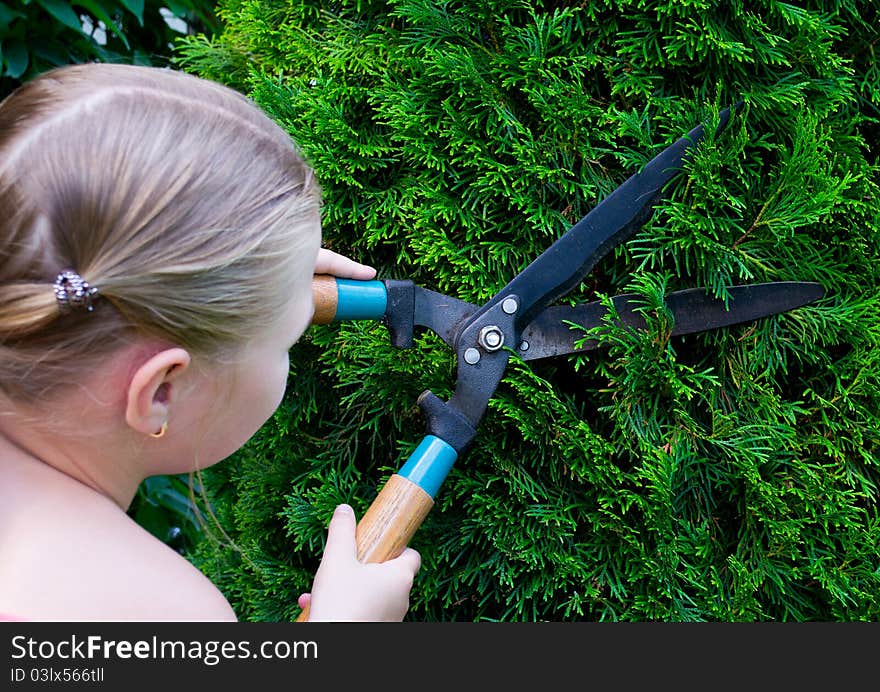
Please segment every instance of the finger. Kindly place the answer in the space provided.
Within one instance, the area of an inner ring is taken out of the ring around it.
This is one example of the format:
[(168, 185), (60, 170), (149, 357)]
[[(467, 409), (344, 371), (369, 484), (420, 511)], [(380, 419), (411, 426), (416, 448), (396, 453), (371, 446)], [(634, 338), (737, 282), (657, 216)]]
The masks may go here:
[(348, 504), (340, 504), (335, 510), (328, 527), (328, 536), (325, 548), (325, 555), (330, 555), (332, 559), (342, 556), (356, 558), (357, 551), (356, 544), (356, 521), (353, 509)]
[(297, 605), (302, 609), (309, 607), (311, 599), (311, 594), (307, 592), (300, 595), (297, 600)]
[(411, 548), (407, 547), (394, 561), (398, 563), (413, 574), (417, 573), (421, 566), (421, 558), (420, 553)]
[(342, 278), (348, 278), (360, 280), (371, 280), (376, 274), (375, 268), (355, 261), (345, 256), (322, 247), (318, 253), (314, 274), (328, 274)]
[(316, 263), (315, 273), (321, 273), (328, 274), (342, 278), (349, 278), (363, 280), (368, 280), (373, 278), (376, 274), (376, 270), (370, 266), (359, 263), (347, 257), (324, 248), (320, 249)]

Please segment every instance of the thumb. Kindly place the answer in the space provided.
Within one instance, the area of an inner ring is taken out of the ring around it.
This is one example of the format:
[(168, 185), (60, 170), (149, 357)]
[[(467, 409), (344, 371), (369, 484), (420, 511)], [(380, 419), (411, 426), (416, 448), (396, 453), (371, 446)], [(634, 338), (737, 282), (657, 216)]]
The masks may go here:
[(318, 254), (314, 272), (318, 274), (328, 274), (344, 278), (364, 280), (372, 279), (376, 274), (375, 268), (358, 262), (348, 257), (321, 247)]
[(340, 504), (335, 510), (328, 527), (328, 535), (324, 553), (331, 556), (334, 560), (340, 557), (356, 557), (357, 552), (356, 541), (356, 523), (354, 511), (350, 505)]

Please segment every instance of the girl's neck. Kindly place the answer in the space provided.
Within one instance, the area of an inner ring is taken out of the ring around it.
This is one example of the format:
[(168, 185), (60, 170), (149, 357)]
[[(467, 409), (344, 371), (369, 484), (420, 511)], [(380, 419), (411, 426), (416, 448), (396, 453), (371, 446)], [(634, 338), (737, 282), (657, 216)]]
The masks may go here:
[(36, 436), (20, 430), (13, 433), (0, 427), (0, 498), (5, 495), (4, 488), (12, 492), (24, 484), (39, 484), (45, 488), (63, 493), (92, 494), (108, 499), (124, 510), (129, 506), (142, 479), (125, 477), (122, 473), (112, 473), (123, 470), (91, 454), (88, 444), (68, 439), (61, 443), (45, 436)]

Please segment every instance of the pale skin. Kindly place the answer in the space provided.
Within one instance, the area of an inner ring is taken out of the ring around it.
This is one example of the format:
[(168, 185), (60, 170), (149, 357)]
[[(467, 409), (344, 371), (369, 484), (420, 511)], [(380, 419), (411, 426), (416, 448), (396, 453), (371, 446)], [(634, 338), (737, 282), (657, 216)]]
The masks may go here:
[[(176, 345), (142, 339), (121, 347), (99, 373), (95, 373), (52, 409), (52, 426), (34, 425), (24, 410), (6, 401), (0, 408), (0, 595), (0, 612), (33, 621), (235, 621), (237, 616), (223, 594), (188, 561), (142, 528), (125, 514), (140, 484), (149, 476), (190, 472), (195, 464), (203, 468), (230, 456), (271, 416), (284, 394), (288, 367), (287, 352), (308, 326), (312, 317), (311, 277), (302, 278), (284, 316), (253, 340), (233, 363), (212, 367)], [(409, 607), (409, 592), (420, 565), (420, 554), (409, 548), (393, 560), (380, 564), (362, 564), (356, 560), (354, 511), (341, 504), (330, 522), (324, 554), (310, 594), (300, 596), (299, 605), (310, 604), (310, 621), (400, 621)], [(376, 270), (323, 248), (318, 254), (314, 272), (364, 280), (373, 279)], [(161, 438), (151, 437), (167, 423), (167, 431)]]

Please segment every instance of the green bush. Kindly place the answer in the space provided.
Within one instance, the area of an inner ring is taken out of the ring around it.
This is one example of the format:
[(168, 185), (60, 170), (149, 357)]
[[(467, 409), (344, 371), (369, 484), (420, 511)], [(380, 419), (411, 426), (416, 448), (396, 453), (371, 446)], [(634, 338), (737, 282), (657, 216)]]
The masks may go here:
[[(0, 99), (24, 81), (50, 68), (66, 64), (94, 61), (105, 62), (123, 62), (146, 65), (167, 65), (173, 42), (185, 30), (208, 34), (217, 29), (217, 20), (213, 13), (214, 0), (2, 0), (0, 4)], [(172, 28), (165, 16), (178, 19), (181, 28)]]
[[(323, 181), (325, 245), (378, 267), (381, 278), (404, 278), (470, 302), (483, 303), (622, 181), (673, 140), (740, 98), (745, 108), (723, 135), (708, 138), (647, 225), (623, 247), (607, 256), (571, 297), (583, 301), (633, 291), (655, 305), (670, 291), (699, 285), (720, 296), (728, 284), (781, 280), (820, 281), (828, 293), (819, 303), (758, 322), (685, 337), (665, 338), (661, 311), (643, 334), (619, 334), (589, 355), (510, 365), (470, 448), (453, 469), (412, 544), (424, 557), (412, 595), (411, 620), (662, 620), (667, 621), (874, 620), (880, 617), (880, 458), (880, 200), (878, 196), (880, 77), (875, 59), (878, 8), (872, 1), (831, 2), (612, 0), (573, 4), (533, 0), (369, 1), (223, 0), (221, 34), (182, 41), (177, 64), (250, 94), (302, 147)], [(430, 333), (408, 350), (394, 350), (381, 324), (358, 322), (312, 328), (292, 352), (290, 391), (278, 413), (239, 454), (206, 474), (207, 490), (229, 540), (201, 544), (192, 559), (216, 581), (244, 620), (288, 620), (297, 615), (296, 596), (311, 585), (333, 506), (349, 501), (360, 515), (425, 432), (416, 397), (427, 388), (446, 400), (454, 388), (455, 364), (452, 353)]]

